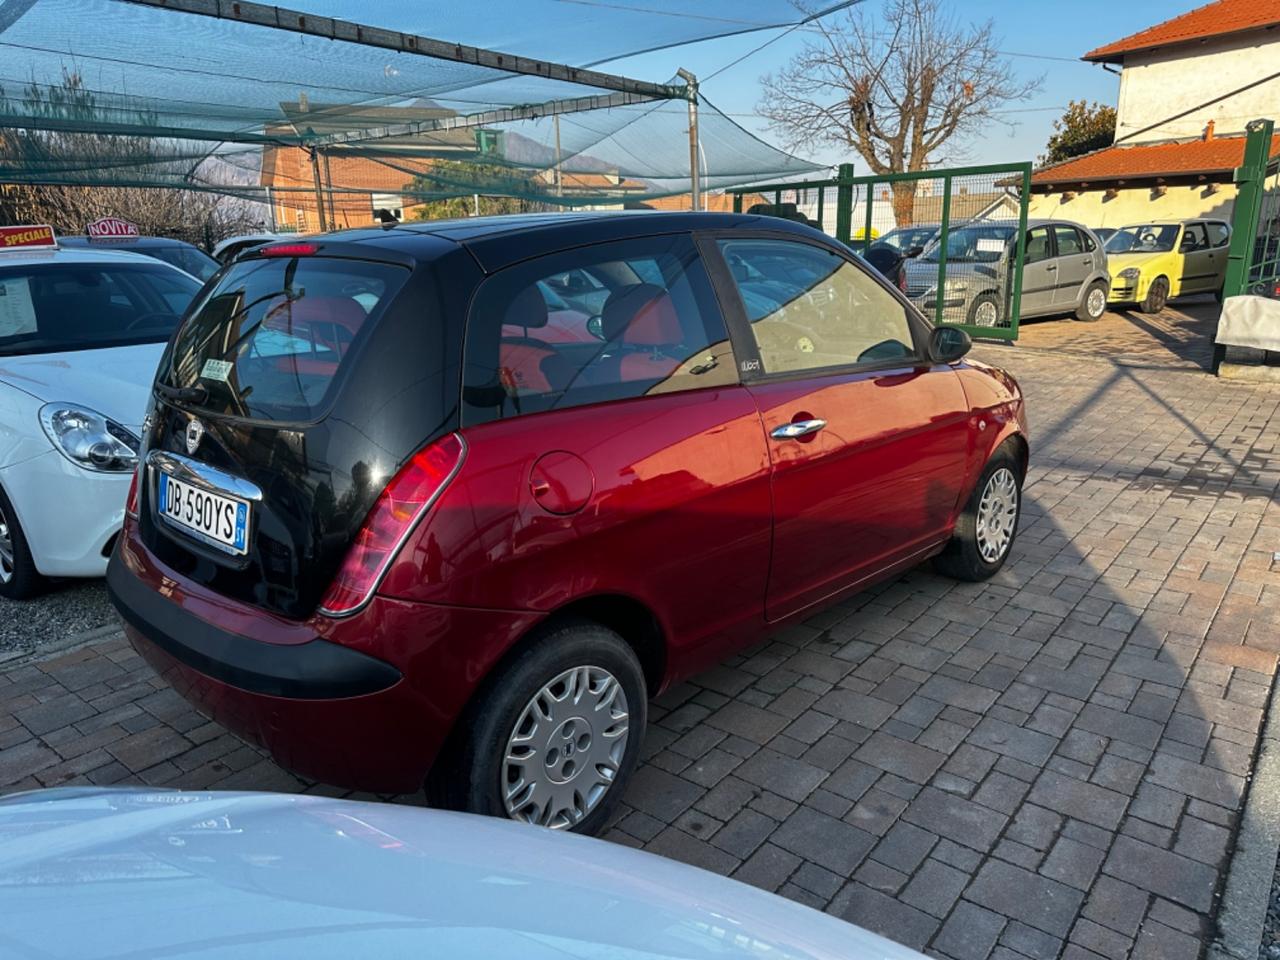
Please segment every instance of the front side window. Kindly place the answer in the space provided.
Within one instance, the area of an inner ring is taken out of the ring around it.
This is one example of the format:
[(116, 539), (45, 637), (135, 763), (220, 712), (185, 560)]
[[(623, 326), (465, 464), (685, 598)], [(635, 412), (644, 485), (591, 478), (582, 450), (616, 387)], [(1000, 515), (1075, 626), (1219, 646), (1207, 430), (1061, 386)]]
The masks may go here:
[(1029, 264), (1046, 260), (1051, 256), (1051, 248), (1049, 231), (1047, 227), (1038, 227), (1028, 231), (1025, 244), (1024, 263)]
[(1209, 244), (1204, 224), (1199, 223), (1185, 225), (1180, 249), (1185, 253), (1208, 248)]
[(916, 353), (906, 307), (866, 271), (826, 248), (788, 240), (747, 239), (718, 241), (738, 291), (766, 374), (787, 373), (911, 358)]
[(478, 290), (469, 315), (465, 351), (464, 402), (466, 423), (474, 423), (594, 403), (736, 383), (733, 356), (711, 285), (691, 237), (680, 235), (603, 243), (526, 261), (492, 276)]
[(135, 264), (51, 263), (5, 267), (0, 263), (0, 356), (93, 349), (131, 344), (165, 342), (201, 285), (196, 280), (163, 265), (144, 262)]

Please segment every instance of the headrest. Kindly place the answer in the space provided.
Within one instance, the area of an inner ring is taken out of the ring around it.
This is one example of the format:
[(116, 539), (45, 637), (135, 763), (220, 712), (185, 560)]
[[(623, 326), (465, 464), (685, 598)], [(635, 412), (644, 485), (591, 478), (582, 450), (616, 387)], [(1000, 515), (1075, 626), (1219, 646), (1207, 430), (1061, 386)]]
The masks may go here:
[(503, 321), (503, 325), (525, 328), (544, 328), (548, 322), (548, 308), (546, 302), (535, 283), (522, 289), (511, 302), (506, 311)]
[(620, 288), (611, 293), (602, 310), (602, 331), (606, 340), (641, 346), (673, 345), (683, 343), (684, 336), (675, 307), (669, 295), (663, 288), (653, 284), (641, 283)]

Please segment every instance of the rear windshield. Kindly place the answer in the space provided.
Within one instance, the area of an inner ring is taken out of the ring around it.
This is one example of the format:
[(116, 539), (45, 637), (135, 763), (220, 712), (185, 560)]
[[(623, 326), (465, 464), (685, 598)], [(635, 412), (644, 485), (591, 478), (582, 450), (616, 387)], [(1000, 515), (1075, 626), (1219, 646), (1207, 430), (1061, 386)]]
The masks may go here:
[(181, 269), (195, 277), (202, 282), (208, 280), (219, 268), (219, 263), (195, 247), (176, 245), (141, 249), (137, 251), (168, 263)]
[(382, 306), (392, 298), (409, 276), (407, 268), (372, 262), (305, 257), (253, 259), (232, 265), (176, 335), (167, 383), (177, 387), (204, 387), (208, 397), (198, 405), (213, 412), (253, 419), (280, 420), (314, 420), (327, 403), (340, 369)]
[(201, 286), (195, 279), (164, 265), (141, 261), (135, 264), (56, 262), (7, 266), (0, 262), (0, 356), (81, 350), (166, 341)]

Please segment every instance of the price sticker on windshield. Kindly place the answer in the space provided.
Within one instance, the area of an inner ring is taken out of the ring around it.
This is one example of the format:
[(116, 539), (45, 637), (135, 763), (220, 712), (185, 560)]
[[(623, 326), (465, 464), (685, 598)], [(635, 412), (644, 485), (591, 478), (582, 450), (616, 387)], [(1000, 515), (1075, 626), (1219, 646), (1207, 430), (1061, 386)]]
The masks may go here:
[(233, 366), (232, 362), (213, 359), (206, 359), (201, 371), (201, 378), (222, 382), (227, 382)]
[(1001, 238), (979, 237), (976, 241), (976, 248), (977, 252), (992, 253), (996, 253), (1000, 252), (1004, 249), (1005, 243)]

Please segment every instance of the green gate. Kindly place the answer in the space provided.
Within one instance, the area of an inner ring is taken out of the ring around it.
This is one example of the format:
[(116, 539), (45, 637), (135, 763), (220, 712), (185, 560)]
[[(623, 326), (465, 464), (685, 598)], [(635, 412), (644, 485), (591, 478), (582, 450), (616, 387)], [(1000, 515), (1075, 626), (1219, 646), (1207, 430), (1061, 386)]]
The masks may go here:
[(1255, 120), (1247, 125), (1247, 135), (1243, 163), (1234, 173), (1237, 186), (1227, 270), (1224, 286), (1224, 297), (1248, 294), (1280, 298), (1280, 179), (1274, 175), (1267, 186), (1274, 125), (1272, 120)]
[(902, 291), (935, 323), (961, 327), (975, 336), (1013, 340), (1018, 334), (1031, 163), (980, 166), (891, 175), (855, 177), (851, 163), (839, 166), (836, 178), (732, 189), (735, 211), (779, 216), (815, 225), (864, 256), (874, 257), (873, 248), (886, 245), (908, 255), (903, 272)]

